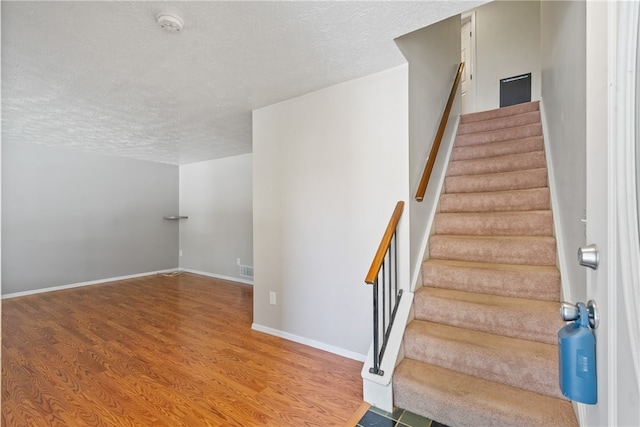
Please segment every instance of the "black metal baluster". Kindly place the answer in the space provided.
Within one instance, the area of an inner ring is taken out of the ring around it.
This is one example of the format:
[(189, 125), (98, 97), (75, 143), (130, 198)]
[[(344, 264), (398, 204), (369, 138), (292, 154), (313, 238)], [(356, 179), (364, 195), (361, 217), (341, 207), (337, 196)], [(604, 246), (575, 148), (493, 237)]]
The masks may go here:
[[(382, 287), (382, 311), (381, 309), (382, 317), (382, 335), (384, 338), (384, 334), (386, 327), (386, 297), (385, 291), (386, 289), (386, 270), (387, 264), (385, 259), (382, 265), (382, 282), (383, 280)], [(381, 352), (380, 357), (382, 357), (384, 349), (384, 340), (380, 349)], [(386, 258), (386, 254), (385, 257)]]
[[(389, 269), (388, 273), (389, 277), (389, 285), (387, 289), (389, 296), (389, 302), (387, 307), (389, 320), (391, 316), (391, 311), (393, 307), (393, 279), (394, 275), (393, 270), (394, 269), (393, 258), (392, 244), (390, 242), (390, 246), (388, 252), (388, 259)], [(393, 242), (393, 235), (392, 240)]]
[(373, 342), (374, 352), (373, 356), (374, 360), (373, 362), (374, 366), (368, 371), (371, 373), (378, 374), (379, 370), (379, 339), (378, 330), (379, 326), (378, 299), (378, 281), (377, 278), (373, 286), (373, 326), (374, 330), (373, 337)]
[(397, 239), (396, 234), (394, 231), (393, 240), (394, 264), (394, 273), (395, 277), (394, 282), (394, 305), (397, 305), (398, 283), (398, 276), (397, 267), (398, 263), (397, 258), (398, 260), (397, 253)]

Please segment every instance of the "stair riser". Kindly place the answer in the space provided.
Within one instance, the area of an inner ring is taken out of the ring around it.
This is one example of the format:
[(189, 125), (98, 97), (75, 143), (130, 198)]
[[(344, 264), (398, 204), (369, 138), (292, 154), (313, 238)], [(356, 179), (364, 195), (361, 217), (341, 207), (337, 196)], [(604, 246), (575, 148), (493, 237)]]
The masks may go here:
[(416, 319), (469, 329), (499, 335), (551, 344), (557, 344), (557, 331), (564, 326), (557, 312), (558, 310), (557, 304), (539, 307), (535, 310), (528, 307), (515, 306), (511, 308), (484, 304), (478, 304), (470, 301), (438, 298), (425, 293), (417, 292), (414, 298), (414, 311)]
[(529, 103), (524, 103), (504, 108), (462, 115), (460, 122), (462, 124), (480, 121), (489, 120), (521, 114), (532, 111), (536, 111), (539, 110), (539, 102), (531, 102)]
[(542, 151), (544, 147), (543, 137), (539, 136), (511, 141), (504, 141), (492, 143), (453, 148), (451, 156), (451, 161), (467, 160), (487, 158), (537, 151)]
[(547, 168), (540, 168), (515, 172), (509, 172), (481, 175), (474, 175), (452, 176), (445, 178), (445, 193), (460, 193), (483, 192), (504, 191), (547, 187)]
[(539, 111), (535, 111), (491, 120), (480, 121), (468, 123), (463, 123), (459, 125), (457, 133), (459, 135), (492, 131), (500, 129), (522, 126), (540, 122), (540, 115)]
[(429, 253), (431, 258), (478, 262), (512, 264), (547, 265), (556, 265), (556, 251), (555, 238), (533, 238), (511, 239), (507, 238), (491, 239), (473, 238), (433, 235), (429, 240)]
[(543, 151), (534, 152), (490, 158), (469, 160), (451, 161), (447, 170), (447, 176), (475, 175), (517, 171), (535, 169), (546, 168), (546, 162), (545, 155)]
[(439, 206), (441, 212), (491, 212), (500, 211), (504, 212), (515, 211), (542, 210), (550, 209), (550, 197), (548, 188), (537, 188), (518, 191), (511, 191), (487, 193), (447, 194), (440, 195)]
[(468, 146), (482, 144), (526, 138), (542, 135), (542, 128), (540, 123), (529, 125), (492, 131), (483, 133), (476, 133), (456, 136), (455, 143), (456, 147)]
[(557, 398), (564, 398), (559, 388), (558, 381), (557, 345), (535, 344), (535, 352), (501, 351), (502, 349), (479, 345), (459, 339), (455, 339), (435, 333), (411, 327), (407, 329), (405, 344), (405, 357), (504, 384)]
[(520, 272), (473, 268), (467, 268), (453, 267), (429, 261), (423, 263), (422, 272), (424, 286), (495, 295), (520, 298), (527, 298), (552, 301), (558, 301), (560, 297), (560, 275), (556, 268), (551, 271), (544, 270), (540, 272)]
[(474, 213), (440, 213), (435, 215), (434, 228), (436, 234), (469, 235), (483, 235), (512, 236), (516, 235), (527, 236), (541, 236), (553, 234), (553, 224), (551, 211), (540, 212), (533, 211), (522, 213), (518, 212), (497, 214), (493, 215)]

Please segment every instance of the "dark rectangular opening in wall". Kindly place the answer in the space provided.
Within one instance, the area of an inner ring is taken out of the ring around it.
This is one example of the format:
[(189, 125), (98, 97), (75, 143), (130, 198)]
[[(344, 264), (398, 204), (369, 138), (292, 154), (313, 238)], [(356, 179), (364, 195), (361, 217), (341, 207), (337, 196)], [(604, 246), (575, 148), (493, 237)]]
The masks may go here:
[(531, 73), (505, 78), (500, 80), (500, 108), (531, 101)]

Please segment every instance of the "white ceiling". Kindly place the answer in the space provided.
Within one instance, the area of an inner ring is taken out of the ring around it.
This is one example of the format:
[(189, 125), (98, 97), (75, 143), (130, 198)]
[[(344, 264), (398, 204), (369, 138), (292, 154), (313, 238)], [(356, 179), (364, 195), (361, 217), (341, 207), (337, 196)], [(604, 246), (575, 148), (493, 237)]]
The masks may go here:
[[(393, 67), (406, 62), (392, 39), (481, 4), (485, 1), (340, 1), (318, 2), (304, 1), (128, 2), (19, 2), (1, 1), (2, 33), (2, 141), (30, 142), (174, 164), (184, 164), (251, 152), (251, 111), (287, 99), (338, 83)], [(158, 12), (176, 12), (184, 21), (184, 30), (178, 34), (165, 32), (156, 22)]]

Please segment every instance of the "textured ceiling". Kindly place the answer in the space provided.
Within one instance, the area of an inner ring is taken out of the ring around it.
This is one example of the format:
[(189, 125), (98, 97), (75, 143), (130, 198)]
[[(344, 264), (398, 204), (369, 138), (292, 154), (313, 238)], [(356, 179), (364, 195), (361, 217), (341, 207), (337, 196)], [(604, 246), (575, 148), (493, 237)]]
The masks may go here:
[[(393, 42), (395, 38), (476, 6), (485, 1), (377, 1), (355, 2), (348, 1), (170, 2), (19, 2), (1, 1), (2, 59), (2, 141), (29, 142), (175, 164), (184, 164), (251, 152), (251, 110), (402, 64), (405, 60)], [(178, 13), (185, 22), (181, 33), (168, 33), (159, 27), (155, 18), (160, 11)]]

